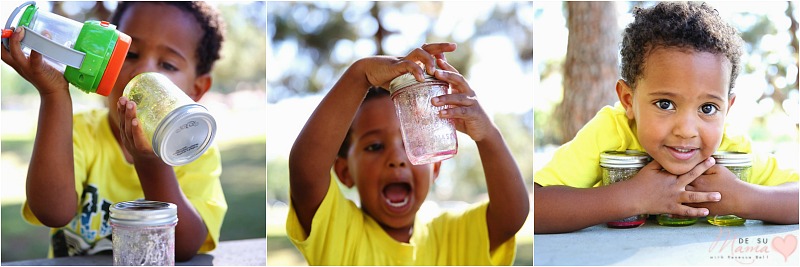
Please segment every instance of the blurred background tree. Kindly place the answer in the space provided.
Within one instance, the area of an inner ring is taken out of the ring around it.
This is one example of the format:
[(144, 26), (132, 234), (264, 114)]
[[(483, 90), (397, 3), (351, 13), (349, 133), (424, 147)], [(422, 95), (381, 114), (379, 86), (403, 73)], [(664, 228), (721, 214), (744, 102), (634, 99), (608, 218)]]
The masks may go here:
[[(208, 108), (218, 122), (215, 142), (220, 146), (223, 172), (220, 178), (229, 207), (222, 227), (220, 241), (265, 237), (266, 227), (266, 77), (266, 2), (236, 2), (232, 3), (210, 3), (218, 8), (227, 26), (221, 59), (217, 61), (212, 72), (213, 86), (200, 102)], [(48, 228), (33, 226), (22, 221), (20, 208), (24, 199), (24, 185), (36, 127), (39, 99), (36, 89), (5, 64), (1, 64), (0, 89), (0, 161), (2, 165), (2, 238), (2, 262), (46, 257), (49, 243)], [(39, 8), (79, 21), (92, 20), (107, 20), (118, 4), (114, 2), (91, 1), (87, 2), (36, 2)], [(80, 90), (70, 87), (75, 112), (96, 108), (105, 108), (105, 98), (95, 94), (85, 94)], [(0, 19), (6, 20), (13, 9), (23, 3), (19, 1), (1, 1), (0, 6)]]
[[(523, 174), (526, 184), (532, 185), (532, 109), (531, 100), (533, 96), (532, 33), (533, 4), (529, 2), (468, 3), (453, 2), (268, 2), (267, 13), (269, 43), (272, 51), (268, 56), (271, 68), (267, 69), (268, 97), (268, 193), (268, 265), (306, 264), (285, 236), (285, 223), (288, 201), (288, 153), (295, 138), (317, 104), (346, 69), (357, 59), (378, 54), (402, 56), (425, 43), (442, 42), (454, 42), (458, 44), (457, 51), (447, 54), (447, 60), (467, 78), (484, 108), (501, 130)], [(459, 133), (459, 151), (456, 157), (443, 163), (441, 172), (418, 216), (424, 217), (438, 214), (439, 210), (463, 206), (486, 198), (485, 180), (475, 145), (468, 136)], [(519, 248), (515, 264), (532, 266), (532, 227), (529, 223), (518, 235)], [(357, 193), (353, 190), (345, 190), (347, 196), (357, 201)]]
[[(798, 168), (798, 127), (800, 120), (798, 85), (798, 28), (796, 2), (767, 2), (756, 4), (728, 2), (710, 3), (728, 23), (737, 28), (745, 42), (742, 60), (743, 67), (734, 89), (737, 95), (736, 102), (732, 107), (727, 120), (731, 129), (748, 133), (754, 142), (753, 149), (759, 152), (776, 154), (780, 163), (791, 168)], [(582, 34), (569, 23), (574, 20), (571, 5), (581, 5), (590, 8), (588, 3), (573, 3), (547, 2), (535, 4), (535, 36), (547, 36), (549, 42), (536, 42), (534, 56), (536, 67), (536, 79), (534, 105), (535, 152), (534, 169), (538, 169), (548, 161), (553, 150), (570, 139), (562, 139), (559, 130), (550, 126), (565, 120), (584, 121), (580, 112), (568, 117), (560, 117), (556, 107), (572, 100), (568, 96), (574, 95), (575, 87), (569, 86), (567, 81), (575, 78), (575, 72), (564, 72), (571, 63), (567, 41), (572, 39), (574, 34)], [(586, 12), (579, 16), (599, 16), (610, 13), (610, 17), (603, 19), (617, 24), (618, 28), (614, 30), (616, 36), (621, 36), (621, 32), (633, 19), (631, 12), (633, 7), (652, 7), (656, 2), (615, 2), (617, 8), (613, 11), (599, 12), (600, 7), (593, 13)], [(599, 78), (587, 80), (602, 90), (613, 93), (615, 80), (603, 80)], [(593, 115), (598, 111), (598, 106), (592, 111), (585, 111)], [(619, 57), (617, 46), (615, 59)], [(620, 64), (615, 60), (614, 68)], [(618, 101), (614, 95), (612, 103)], [(586, 104), (597, 100), (589, 99)], [(584, 21), (593, 21), (585, 17)]]
[(571, 140), (582, 126), (592, 118), (600, 108), (606, 105), (613, 104), (616, 95), (613, 90), (608, 90), (610, 84), (614, 84), (619, 76), (617, 61), (619, 39), (616, 20), (616, 2), (604, 1), (595, 2), (568, 2), (564, 3), (567, 16), (567, 27), (570, 32), (567, 45), (567, 50), (563, 68), (564, 74), (563, 84), (565, 89), (562, 97), (563, 101), (557, 106), (555, 112), (558, 123), (556, 138), (564, 142)]

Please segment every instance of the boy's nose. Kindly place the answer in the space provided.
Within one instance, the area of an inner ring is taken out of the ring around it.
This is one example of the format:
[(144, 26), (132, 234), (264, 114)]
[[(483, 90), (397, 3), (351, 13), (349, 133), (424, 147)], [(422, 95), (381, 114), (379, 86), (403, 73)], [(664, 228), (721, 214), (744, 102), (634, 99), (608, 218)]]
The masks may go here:
[(146, 72), (158, 72), (158, 70), (155, 63), (150, 62), (143, 60), (139, 60), (133, 67), (133, 68), (129, 75), (130, 75), (129, 79), (131, 79), (137, 75)]
[(389, 152), (387, 163), (390, 168), (394, 168), (405, 167), (410, 164), (402, 144), (398, 145), (400, 146), (395, 145), (393, 149)]
[[(688, 139), (693, 138), (698, 136), (697, 123), (697, 118), (696, 114), (684, 114), (678, 117), (680, 118), (675, 122), (673, 129), (673, 133), (674, 135), (684, 139)], [(689, 111), (685, 113), (690, 113)]]

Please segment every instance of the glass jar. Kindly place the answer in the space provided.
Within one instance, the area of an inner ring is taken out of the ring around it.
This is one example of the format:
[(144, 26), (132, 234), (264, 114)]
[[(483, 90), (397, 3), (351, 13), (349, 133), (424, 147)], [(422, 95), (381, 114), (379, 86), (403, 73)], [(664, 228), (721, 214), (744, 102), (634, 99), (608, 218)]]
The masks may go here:
[[(715, 159), (716, 164), (726, 167), (742, 181), (747, 181), (750, 175), (752, 164), (752, 159), (750, 154), (738, 152), (718, 151), (711, 156)], [(743, 225), (746, 221), (746, 219), (733, 215), (711, 215), (706, 216), (708, 223), (719, 226), (736, 226)]]
[(201, 156), (209, 147), (215, 135), (216, 123), (213, 117), (204, 106), (196, 103), (164, 75), (153, 72), (146, 72), (136, 76), (126, 85), (123, 95), (137, 104), (137, 118), (141, 121), (143, 129), (154, 150), (155, 154), (167, 164), (174, 166), (187, 164)]
[(451, 158), (457, 153), (457, 144), (456, 131), (452, 120), (439, 117), (439, 112), (449, 107), (445, 106), (436, 107), (431, 103), (432, 98), (449, 93), (449, 84), (434, 77), (426, 74), (424, 82), (418, 82), (412, 74), (408, 73), (398, 77), (391, 81), (390, 86), (391, 97), (395, 105), (397, 114), (401, 124), (401, 129), (405, 150), (410, 162), (415, 165), (426, 164), (440, 161)]
[(175, 227), (177, 223), (177, 206), (171, 203), (145, 200), (137, 200), (117, 203), (110, 208), (110, 222), (112, 229), (113, 265), (120, 266), (146, 265), (151, 266), (171, 266), (175, 264), (174, 258), (175, 242)]
[[(630, 150), (625, 151), (607, 151), (600, 154), (600, 164), (602, 171), (602, 185), (605, 186), (618, 182), (624, 181), (629, 179), (636, 175), (640, 169), (646, 165), (651, 159), (648, 154), (640, 151)], [(647, 214), (641, 214), (606, 223), (609, 228), (633, 228), (644, 224), (647, 218)]]

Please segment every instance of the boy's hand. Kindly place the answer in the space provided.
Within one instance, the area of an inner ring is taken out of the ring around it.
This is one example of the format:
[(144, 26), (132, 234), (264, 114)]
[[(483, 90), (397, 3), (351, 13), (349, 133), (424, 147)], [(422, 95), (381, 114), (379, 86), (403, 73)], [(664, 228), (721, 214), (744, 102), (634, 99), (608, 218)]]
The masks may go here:
[(45, 62), (41, 54), (32, 49), (29, 58), (22, 51), (21, 44), (24, 34), (24, 28), (18, 27), (9, 39), (9, 50), (2, 46), (2, 61), (10, 66), (25, 79), (34, 85), (41, 95), (46, 95), (58, 92), (68, 92), (68, 84), (62, 73)]
[(637, 201), (641, 201), (638, 206), (642, 209), (642, 213), (657, 214), (671, 214), (689, 217), (696, 217), (705, 216), (709, 214), (708, 208), (695, 208), (685, 205), (685, 203), (693, 203), (716, 202), (720, 201), (721, 194), (715, 191), (707, 192), (687, 191), (686, 187), (707, 170), (713, 166), (715, 161), (712, 157), (696, 165), (691, 171), (684, 174), (676, 176), (663, 170), (661, 165), (657, 162), (653, 161), (640, 170), (629, 182), (636, 184)]
[(431, 44), (425, 44), (420, 48), (413, 49), (406, 57), (377, 56), (365, 59), (366, 64), (364, 67), (366, 77), (369, 83), (373, 86), (379, 86), (388, 90), (390, 83), (394, 78), (406, 73), (412, 73), (415, 77), (417, 81), (424, 81), (424, 71), (432, 75), (437, 59), (444, 59), (444, 53), (455, 51), (457, 45), (453, 43), (435, 43)]
[(125, 148), (135, 160), (140, 159), (146, 159), (150, 160), (159, 158), (155, 154), (150, 143), (145, 134), (140, 120), (136, 116), (136, 103), (123, 96), (119, 100), (117, 104), (117, 110), (119, 117), (119, 127), (121, 142)]
[(435, 70), (435, 77), (450, 84), (452, 93), (432, 98), (432, 105), (439, 106), (449, 105), (449, 107), (440, 111), (440, 117), (453, 119), (457, 130), (465, 133), (471, 137), (476, 142), (484, 140), (495, 128), (488, 116), (477, 101), (476, 95), (462, 75), (443, 58), (437, 60), (438, 65), (442, 70)]
[(687, 191), (701, 192), (706, 191), (718, 191), (725, 198), (717, 202), (707, 203), (701, 203), (691, 204), (690, 206), (698, 208), (704, 208), (708, 209), (710, 215), (721, 215), (738, 214), (741, 207), (745, 206), (741, 197), (746, 195), (749, 184), (741, 180), (726, 167), (719, 165), (714, 165), (692, 182), (685, 187)]

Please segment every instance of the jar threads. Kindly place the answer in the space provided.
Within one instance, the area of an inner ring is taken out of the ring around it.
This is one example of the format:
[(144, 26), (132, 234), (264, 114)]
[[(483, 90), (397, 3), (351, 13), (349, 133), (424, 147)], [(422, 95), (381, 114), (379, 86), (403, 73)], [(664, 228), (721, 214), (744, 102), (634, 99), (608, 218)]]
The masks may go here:
[(396, 112), (401, 124), (401, 130), (405, 151), (412, 165), (419, 165), (437, 162), (451, 158), (457, 153), (457, 144), (456, 131), (452, 120), (439, 117), (439, 112), (448, 106), (434, 106), (431, 102), (432, 98), (449, 93), (449, 84), (434, 77), (426, 74), (424, 82), (418, 82), (411, 73), (406, 73), (392, 80), (390, 84), (391, 97), (396, 109)]
[(175, 264), (174, 256), (175, 246), (175, 227), (177, 223), (177, 206), (171, 203), (145, 200), (136, 200), (116, 203), (110, 209), (110, 222), (112, 229), (113, 265), (118, 266), (146, 265), (151, 266), (171, 266)]
[[(640, 151), (630, 150), (625, 151), (606, 151), (600, 154), (600, 166), (602, 170), (602, 185), (605, 186), (630, 179), (638, 173), (640, 169), (646, 165), (651, 159), (648, 154)], [(640, 226), (644, 224), (648, 214), (641, 214), (606, 223), (609, 228), (632, 228)]]

